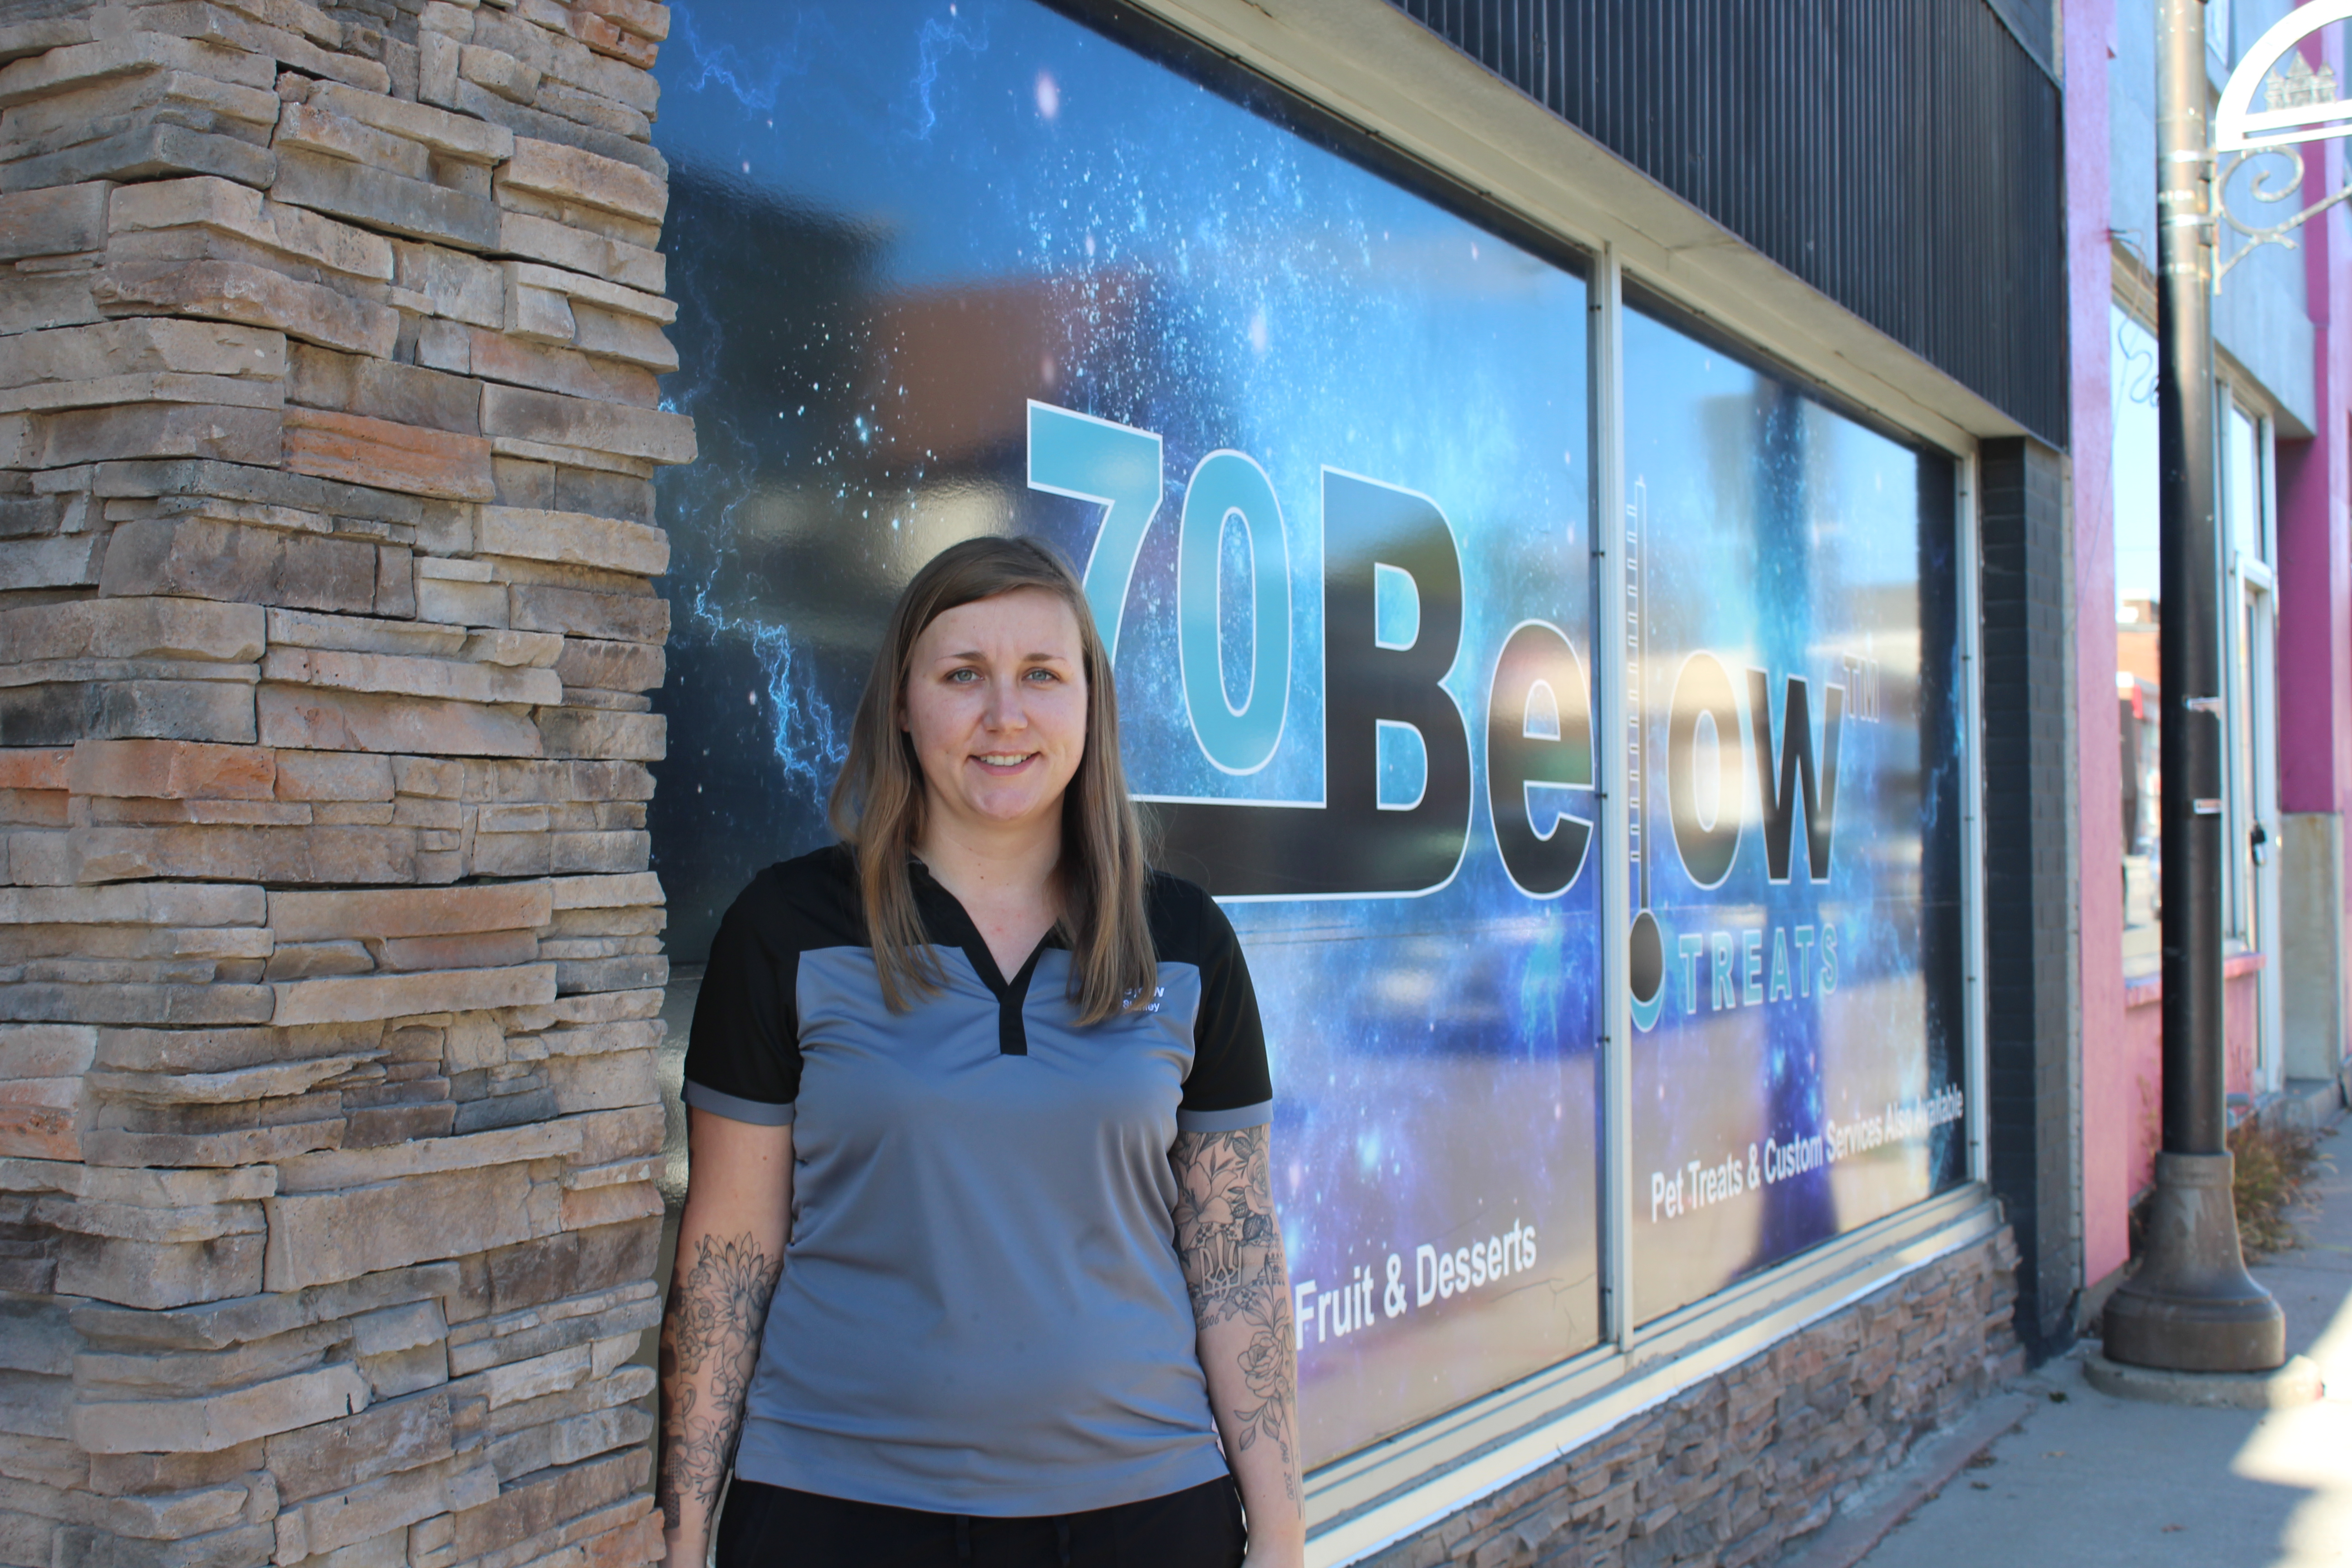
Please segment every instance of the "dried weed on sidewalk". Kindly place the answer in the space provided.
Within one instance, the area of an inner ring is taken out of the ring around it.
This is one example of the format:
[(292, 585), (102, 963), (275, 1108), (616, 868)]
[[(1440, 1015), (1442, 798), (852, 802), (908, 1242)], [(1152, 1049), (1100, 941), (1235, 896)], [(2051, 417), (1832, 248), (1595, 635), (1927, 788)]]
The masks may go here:
[(2320, 1150), (2318, 1139), (2308, 1130), (2249, 1121), (2231, 1131), (2227, 1142), (2235, 1160), (2234, 1201), (2242, 1245), (2249, 1259), (2289, 1251), (2302, 1243), (2288, 1217), (2324, 1168), (2332, 1168), (2333, 1161)]

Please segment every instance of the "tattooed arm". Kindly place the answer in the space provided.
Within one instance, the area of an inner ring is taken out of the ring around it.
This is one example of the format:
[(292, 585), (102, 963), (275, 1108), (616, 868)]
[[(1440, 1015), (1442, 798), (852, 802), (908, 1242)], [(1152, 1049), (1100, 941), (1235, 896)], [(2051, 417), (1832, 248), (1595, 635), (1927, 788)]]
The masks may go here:
[(689, 1109), (690, 1178), (660, 1344), (661, 1445), (657, 1496), (664, 1515), (667, 1568), (704, 1568), (716, 1503), (732, 1460), (769, 1304), (782, 1272), (791, 1210), (792, 1128), (747, 1124)]
[(1215, 1419), (1240, 1489), (1249, 1525), (1248, 1568), (1293, 1568), (1304, 1561), (1304, 1525), (1297, 1444), (1296, 1359), (1291, 1300), (1282, 1243), (1271, 1200), (1267, 1126), (1222, 1132), (1179, 1132), (1170, 1156), (1180, 1191), (1174, 1214), (1177, 1250), (1192, 1298), (1200, 1354)]

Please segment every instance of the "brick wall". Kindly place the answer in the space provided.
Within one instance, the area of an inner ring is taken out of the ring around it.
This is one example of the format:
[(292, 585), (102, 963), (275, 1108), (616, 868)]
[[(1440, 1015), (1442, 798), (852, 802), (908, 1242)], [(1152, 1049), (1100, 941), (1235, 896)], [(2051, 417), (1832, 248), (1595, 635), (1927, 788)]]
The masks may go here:
[(1738, 1568), (1778, 1562), (1831, 1520), (1837, 1507), (1872, 1479), (1902, 1463), (1915, 1441), (1958, 1419), (2003, 1376), (2022, 1367), (2013, 1330), (2015, 1248), (2006, 1228), (1990, 1239), (1949, 1255), (1777, 1343), (1765, 1352), (1615, 1427), (1509, 1488), (1365, 1560), (1368, 1568)]
[(664, 8), (643, 0), (30, 3), (0, 13), (0, 1564), (11, 1567), (628, 1568), (658, 1556), (639, 1336), (656, 1321), (662, 900), (644, 833), (667, 626), (652, 474), (693, 454), (691, 422), (657, 408), (656, 374), (672, 366), (659, 241), (667, 172), (648, 141)]

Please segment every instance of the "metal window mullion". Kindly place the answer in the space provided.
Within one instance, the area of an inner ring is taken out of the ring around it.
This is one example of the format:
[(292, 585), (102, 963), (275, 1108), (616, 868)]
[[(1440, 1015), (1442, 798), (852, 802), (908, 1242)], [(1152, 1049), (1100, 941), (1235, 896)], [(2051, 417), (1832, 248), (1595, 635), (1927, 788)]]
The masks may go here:
[(1984, 911), (1983, 730), (1979, 531), (1979, 458), (1970, 452), (1957, 464), (1959, 490), (1957, 500), (1958, 612), (1964, 721), (1959, 742), (1962, 748), (1963, 976), (1964, 1077), (1969, 1180), (1986, 1184), (1990, 1177)]
[(2246, 649), (2246, 721), (2254, 727), (2245, 813), (2270, 838), (2267, 864), (2251, 866), (2251, 937), (2267, 961), (2252, 980), (2255, 997), (2255, 1088), (2273, 1092), (2286, 1086), (2286, 1027), (2279, 980), (2279, 853), (2284, 847), (2284, 821), (2279, 814), (2279, 574), (2272, 563), (2279, 560), (2279, 496), (2277, 489), (2277, 431), (2267, 414), (2253, 415), (2253, 550), (2242, 550), (2237, 563), (2239, 614), (2254, 646)]
[(2245, 585), (2241, 568), (2240, 533), (2244, 524), (2235, 505), (2238, 458), (2235, 447), (2233, 416), (2242, 411), (2230, 388), (2217, 378), (2214, 386), (2214, 482), (2220, 584), (2221, 680), (2223, 763), (2221, 773), (2224, 852), (2221, 858), (2225, 941), (2250, 947), (2255, 938), (2248, 843), (2252, 816), (2252, 780), (2246, 776), (2247, 734), (2253, 695), (2246, 681), (2244, 635)]
[(1631, 1012), (1625, 962), (1631, 858), (1627, 803), (1627, 634), (1628, 594), (1623, 444), (1622, 268), (1613, 247), (1603, 246), (1592, 273), (1588, 387), (1594, 479), (1591, 524), (1597, 733), (1603, 738), (1598, 760), (1601, 863), (1601, 1123), (1602, 1279), (1605, 1335), (1623, 1352), (1634, 1344), (1631, 1232), (1634, 1202), (1631, 1142)]

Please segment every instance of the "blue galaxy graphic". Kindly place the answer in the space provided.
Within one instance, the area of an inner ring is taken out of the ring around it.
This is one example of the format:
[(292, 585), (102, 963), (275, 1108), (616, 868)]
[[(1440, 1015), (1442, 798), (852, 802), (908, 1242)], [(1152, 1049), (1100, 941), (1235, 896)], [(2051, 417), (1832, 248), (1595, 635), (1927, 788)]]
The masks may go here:
[[(1465, 718), (1477, 780), (1466, 849), (1450, 882), (1412, 897), (1232, 902), (1262, 1003), (1276, 1080), (1276, 1188), (1300, 1307), (1307, 1459), (1324, 1462), (1598, 1342), (1598, 854), (1563, 895), (1531, 899), (1504, 871), (1484, 791), (1487, 688), (1512, 627), (1549, 621), (1592, 668), (1586, 286), (1578, 272), (1383, 176), (1274, 102), (1027, 0), (682, 1), (662, 58), (657, 144), (674, 164), (667, 242), (682, 370), (666, 382), (667, 405), (697, 418), (700, 460), (659, 480), (671, 541), (670, 754), (651, 812), (677, 957), (698, 958), (728, 902), (760, 866), (828, 841), (823, 806), (886, 612), (900, 584), (946, 543), (991, 531), (1047, 537), (1084, 568), (1103, 508), (1027, 483), (1032, 402), (1157, 434), (1166, 487), (1123, 602), (1116, 658), (1128, 766), (1139, 795), (1289, 803), (1310, 812), (1324, 796), (1322, 481), (1329, 468), (1420, 493), (1442, 510), (1462, 560), (1463, 640), (1444, 688)], [(1812, 669), (1830, 643), (1864, 641), (1893, 668), (1921, 647), (1916, 457), (1725, 360), (1720, 387), (1696, 368), (1706, 351), (1658, 322), (1654, 374), (1628, 374), (1629, 414), (1649, 399), (1657, 657), (1690, 645)], [(1922, 974), (1901, 959), (1920, 919), (1919, 724), (1907, 710), (1841, 759), (1837, 875), (1827, 890), (1678, 887), (1661, 856), (1657, 911), (1669, 935), (1727, 924), (1707, 900), (1835, 906), (1846, 973), (1832, 1005), (1715, 1016), (1670, 1005), (1635, 1049), (1639, 1168), (1844, 1103), (1822, 1086), (1857, 1041), (1890, 1051), (1924, 1084)], [(1284, 680), (1281, 740), (1253, 773), (1213, 766), (1189, 721), (1177, 629), (1178, 522), (1195, 467), (1217, 451), (1244, 453), (1270, 480), (1280, 527), (1225, 525), (1218, 539), (1217, 639), (1226, 706), (1246, 707), (1255, 680)], [(1637, 1281), (1643, 1310), (1692, 1298), (1854, 1221), (1828, 1180), (1705, 1211), (1706, 1254)], [(1287, 571), (1287, 669), (1252, 629), (1251, 559)], [(1887, 1170), (1861, 1206), (1878, 1214), (1928, 1191), (1931, 1172)], [(1530, 815), (1596, 817), (1591, 790), (1528, 785)], [(1382, 752), (1383, 789), (1413, 795), (1417, 757)], [(1915, 490), (1864, 503), (1864, 492), (1904, 474)]]

